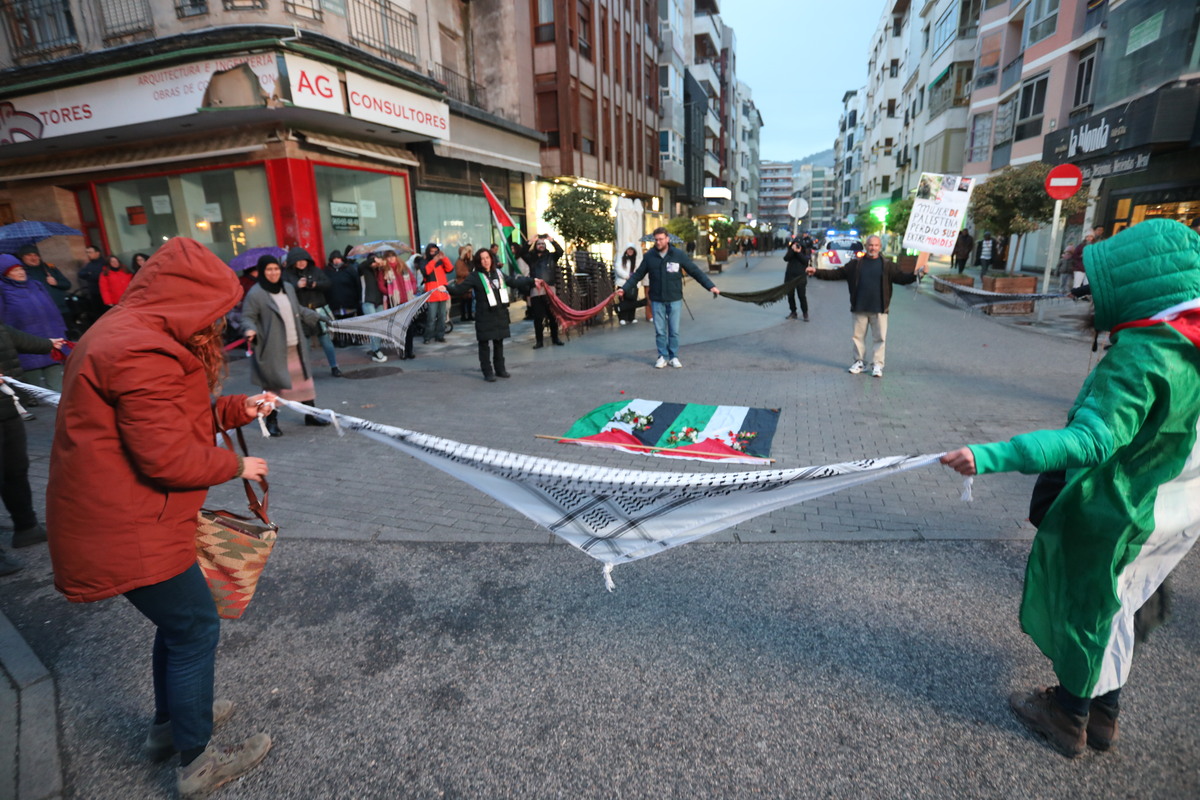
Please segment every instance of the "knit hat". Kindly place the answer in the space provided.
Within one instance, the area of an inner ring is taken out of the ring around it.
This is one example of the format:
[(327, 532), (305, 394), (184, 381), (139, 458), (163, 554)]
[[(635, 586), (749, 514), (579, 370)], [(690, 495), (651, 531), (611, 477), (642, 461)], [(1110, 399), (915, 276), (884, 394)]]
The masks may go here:
[(21, 258), (26, 255), (31, 254), (36, 254), (40, 256), (40, 253), (36, 245), (28, 244), (19, 248), (16, 253), (17, 258)]

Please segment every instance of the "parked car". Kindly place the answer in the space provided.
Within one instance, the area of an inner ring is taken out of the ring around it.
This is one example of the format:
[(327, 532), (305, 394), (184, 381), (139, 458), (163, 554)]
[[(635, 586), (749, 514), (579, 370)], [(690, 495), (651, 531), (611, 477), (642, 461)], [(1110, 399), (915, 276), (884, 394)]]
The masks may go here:
[(851, 260), (863, 256), (864, 250), (862, 241), (854, 238), (840, 237), (831, 237), (820, 252), (818, 267), (824, 269), (838, 268), (844, 266)]

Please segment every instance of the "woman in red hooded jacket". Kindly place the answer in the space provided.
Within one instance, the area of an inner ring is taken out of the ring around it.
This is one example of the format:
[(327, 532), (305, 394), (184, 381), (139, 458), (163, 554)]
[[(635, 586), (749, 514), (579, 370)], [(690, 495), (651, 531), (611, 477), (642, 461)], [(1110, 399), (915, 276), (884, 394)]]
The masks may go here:
[(134, 278), (123, 298), (84, 335), (67, 361), (50, 462), (47, 526), (56, 587), (73, 602), (91, 602), (122, 594), (157, 627), (153, 650), (155, 717), (143, 750), (159, 760), (179, 751), (178, 790), (182, 797), (201, 796), (257, 765), (270, 747), (270, 737), (260, 733), (233, 747), (219, 748), (209, 743), (213, 726), (232, 713), (232, 702), (213, 700), (215, 653), (219, 637), (219, 618), (194, 552), (197, 516), (209, 487), (238, 477), (260, 480), (268, 473), (265, 460), (239, 456), (214, 444), (216, 429), (245, 425), (275, 400), (273, 395), (215, 397), (225, 368), (220, 338), (224, 317), (242, 297), (235, 273), (195, 240), (176, 238), (164, 245)]

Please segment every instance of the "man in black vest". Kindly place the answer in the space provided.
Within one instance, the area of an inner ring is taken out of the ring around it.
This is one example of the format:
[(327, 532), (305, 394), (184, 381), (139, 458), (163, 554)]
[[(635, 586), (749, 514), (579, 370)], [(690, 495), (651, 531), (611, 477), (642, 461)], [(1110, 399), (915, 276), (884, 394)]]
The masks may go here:
[(853, 321), (853, 343), (855, 359), (848, 371), (854, 375), (864, 372), (865, 342), (868, 326), (873, 331), (874, 345), (873, 351), (872, 376), (883, 377), (888, 314), (893, 284), (910, 284), (916, 280), (919, 272), (906, 273), (892, 261), (881, 257), (882, 245), (880, 237), (873, 235), (866, 240), (866, 251), (863, 257), (852, 260), (843, 267), (832, 269), (808, 268), (807, 273), (823, 280), (847, 280)]

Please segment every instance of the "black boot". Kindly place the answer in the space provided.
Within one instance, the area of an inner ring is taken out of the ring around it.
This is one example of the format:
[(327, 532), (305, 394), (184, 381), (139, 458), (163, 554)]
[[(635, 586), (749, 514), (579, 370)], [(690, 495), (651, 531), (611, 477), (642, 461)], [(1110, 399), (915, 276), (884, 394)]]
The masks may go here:
[(506, 372), (504, 356), (499, 352), (497, 352), (494, 359), (494, 367), (495, 375), (500, 378), (510, 378), (510, 373)]
[(330, 425), (330, 422), (311, 414), (305, 414), (305, 426), (311, 426), (322, 427)]
[(496, 382), (496, 376), (492, 369), (491, 365), (483, 365), (481, 368), (482, 373), (485, 381), (490, 382)]
[(283, 434), (278, 425), (277, 415), (279, 411), (275, 410), (266, 416), (265, 420), (265, 424), (268, 432), (271, 437), (278, 437), (283, 435)]

